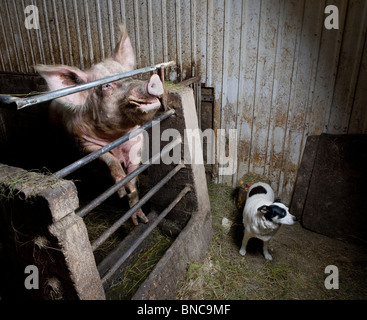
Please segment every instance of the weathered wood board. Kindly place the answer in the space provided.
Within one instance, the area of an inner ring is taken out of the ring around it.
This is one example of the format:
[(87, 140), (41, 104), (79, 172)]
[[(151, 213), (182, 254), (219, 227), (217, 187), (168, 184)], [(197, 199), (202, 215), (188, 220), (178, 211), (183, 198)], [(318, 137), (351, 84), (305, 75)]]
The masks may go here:
[(322, 134), (321, 136), (309, 138), (300, 168), (291, 207), (291, 211), (300, 219), (303, 226), (313, 231), (333, 237), (367, 241), (367, 212), (365, 202), (365, 196), (367, 192), (367, 166), (367, 135), (338, 135)]

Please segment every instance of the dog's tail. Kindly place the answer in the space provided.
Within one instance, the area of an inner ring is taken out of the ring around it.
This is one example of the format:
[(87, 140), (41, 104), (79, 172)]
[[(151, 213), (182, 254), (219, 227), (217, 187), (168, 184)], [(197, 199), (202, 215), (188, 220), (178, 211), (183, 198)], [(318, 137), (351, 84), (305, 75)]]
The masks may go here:
[(244, 208), (247, 197), (248, 191), (252, 184), (250, 183), (248, 183), (244, 184), (242, 180), (240, 183), (240, 186), (236, 187), (234, 191), (234, 197), (237, 210), (242, 213), (242, 212)]

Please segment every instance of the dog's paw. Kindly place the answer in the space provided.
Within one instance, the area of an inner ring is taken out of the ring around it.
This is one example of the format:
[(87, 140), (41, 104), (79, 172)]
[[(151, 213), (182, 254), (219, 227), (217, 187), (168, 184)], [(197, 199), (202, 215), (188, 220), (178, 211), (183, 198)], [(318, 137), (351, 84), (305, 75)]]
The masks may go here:
[(241, 248), (239, 251), (240, 255), (245, 256), (246, 254), (246, 249)]
[(264, 252), (264, 256), (266, 260), (271, 261), (272, 261), (273, 258), (272, 257), (267, 251), (265, 254)]

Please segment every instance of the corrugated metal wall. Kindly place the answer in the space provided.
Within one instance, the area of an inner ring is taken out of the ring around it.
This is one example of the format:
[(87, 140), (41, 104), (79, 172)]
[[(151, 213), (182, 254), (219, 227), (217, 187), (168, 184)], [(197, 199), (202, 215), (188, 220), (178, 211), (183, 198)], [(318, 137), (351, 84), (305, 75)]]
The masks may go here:
[[(284, 199), (289, 201), (307, 136), (322, 133), (367, 133), (367, 118), (366, 114), (367, 64), (366, 36), (367, 20), (367, 0), (336, 0), (332, 1), (304, 0), (92, 0), (1, 0), (0, 25), (0, 71), (32, 72), (31, 66), (38, 63), (74, 65), (83, 69), (107, 56), (118, 41), (118, 23), (123, 22), (130, 33), (137, 56), (138, 67), (171, 60), (177, 60), (177, 68), (170, 69), (169, 80), (182, 80), (201, 74), (203, 83), (215, 89), (214, 127), (218, 129), (237, 129), (238, 145), (237, 172), (233, 175), (219, 177), (217, 181), (235, 185), (244, 173), (251, 172), (267, 176)], [(28, 5), (36, 5), (39, 11), (40, 25), (39, 30), (27, 30), (24, 26), (24, 8)], [(339, 10), (339, 30), (327, 30), (324, 26), (325, 15), (324, 10), (327, 5), (336, 5)]]

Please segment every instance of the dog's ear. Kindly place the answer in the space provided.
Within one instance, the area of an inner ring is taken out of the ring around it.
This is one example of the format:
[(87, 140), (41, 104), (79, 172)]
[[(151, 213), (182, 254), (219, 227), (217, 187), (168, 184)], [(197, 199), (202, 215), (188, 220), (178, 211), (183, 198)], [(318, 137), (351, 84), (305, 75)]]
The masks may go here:
[(263, 214), (264, 218), (270, 221), (272, 221), (273, 215), (274, 215), (273, 208), (271, 206), (267, 206), (265, 205), (263, 206), (259, 208), (258, 207), (258, 212), (259, 211)]
[(258, 207), (258, 211), (259, 211), (264, 214), (267, 214), (269, 212), (270, 208), (267, 206), (265, 205), (263, 206), (259, 208)]

